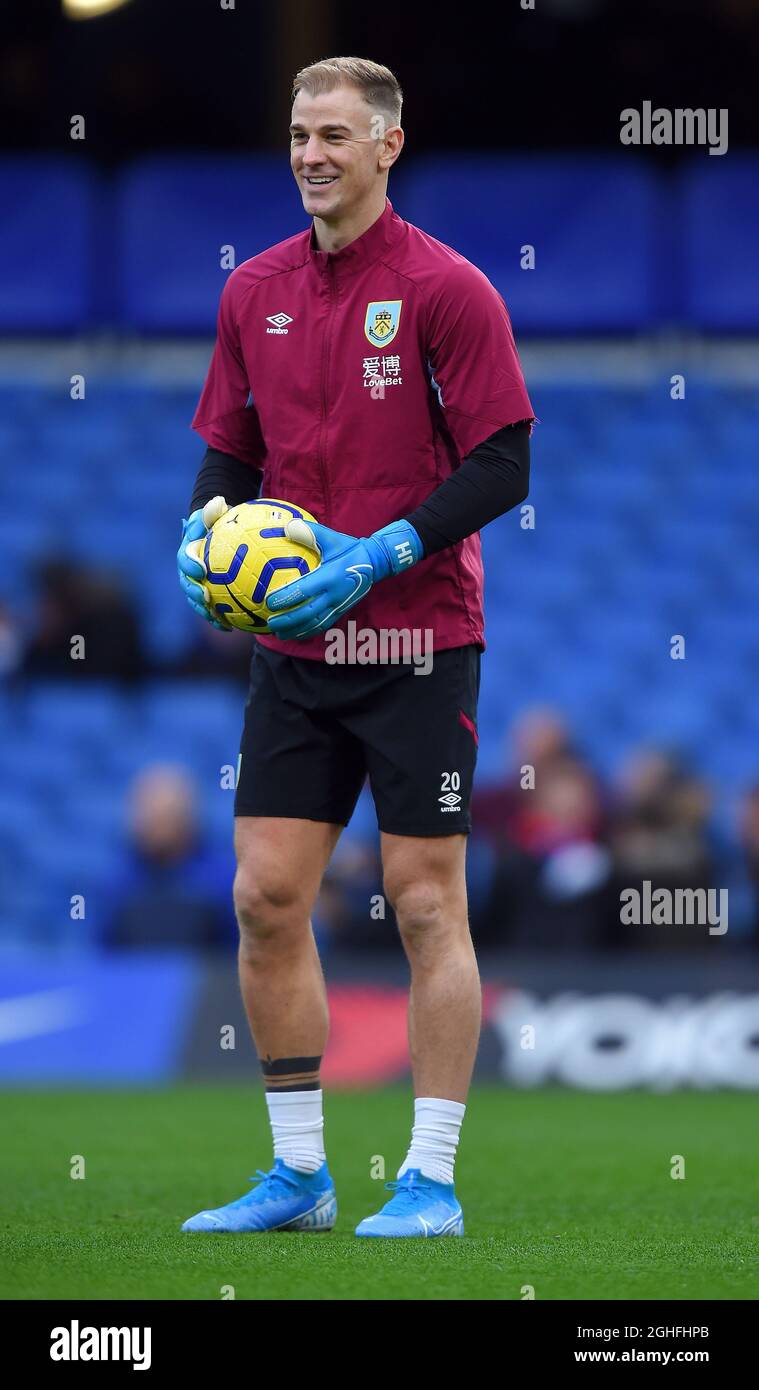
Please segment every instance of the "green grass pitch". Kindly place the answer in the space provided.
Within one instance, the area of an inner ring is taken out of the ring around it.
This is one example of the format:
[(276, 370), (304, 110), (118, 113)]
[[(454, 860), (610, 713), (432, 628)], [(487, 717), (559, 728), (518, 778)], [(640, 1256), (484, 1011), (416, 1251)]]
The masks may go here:
[[(4, 1093), (0, 1099), (4, 1137), (0, 1178), (3, 1201), (0, 1295), (6, 1299), (220, 1299), (226, 1285), (238, 1300), (398, 1300), (520, 1300), (529, 1284), (536, 1299), (756, 1299), (759, 1295), (759, 1111), (756, 1096), (736, 1093), (619, 1094), (607, 1096), (557, 1090), (517, 1093), (494, 1086), (472, 1090), (457, 1167), (457, 1191), (465, 1211), (464, 1239), (379, 1241), (354, 1239), (353, 1226), (387, 1199), (381, 1182), (371, 1177), (372, 1161), (381, 1154), (390, 1179), (404, 1155), (411, 1117), (410, 1088), (325, 1096), (327, 1151), (338, 1194), (338, 1226), (328, 1235), (209, 1236), (179, 1234), (179, 1223), (197, 1210), (229, 1201), (247, 1190), (247, 1175), (272, 1163), (263, 1096), (256, 1088), (182, 1087), (158, 1091)], [(69, 1177), (73, 1155), (86, 1159), (85, 1180)], [(670, 1177), (675, 1155), (685, 1159), (684, 1180)]]

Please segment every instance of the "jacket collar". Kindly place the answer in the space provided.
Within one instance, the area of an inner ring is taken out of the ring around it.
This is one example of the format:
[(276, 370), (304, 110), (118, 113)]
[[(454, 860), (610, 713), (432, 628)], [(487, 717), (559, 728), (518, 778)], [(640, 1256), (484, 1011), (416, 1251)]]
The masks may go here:
[(326, 252), (316, 248), (313, 225), (310, 232), (308, 245), (310, 258), (316, 269), (323, 273), (331, 268), (341, 275), (350, 274), (377, 260), (395, 240), (397, 233), (396, 225), (400, 220), (394, 212), (390, 200), (386, 197), (385, 208), (381, 215), (364, 233), (337, 252)]

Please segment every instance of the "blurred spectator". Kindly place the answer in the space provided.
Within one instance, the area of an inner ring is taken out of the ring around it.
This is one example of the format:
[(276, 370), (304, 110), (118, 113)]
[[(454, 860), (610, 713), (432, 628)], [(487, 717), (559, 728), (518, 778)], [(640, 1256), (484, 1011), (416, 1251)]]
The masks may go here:
[(126, 681), (138, 679), (146, 673), (146, 663), (142, 648), (137, 617), (131, 602), (118, 579), (64, 558), (50, 558), (38, 567), (36, 575), (40, 596), (37, 628), (27, 647), (22, 664), (23, 674), (38, 677), (115, 677)]
[(255, 639), (251, 634), (240, 631), (224, 632), (196, 617), (192, 644), (187, 648), (168, 666), (161, 669), (163, 675), (192, 678), (205, 675), (229, 677), (237, 681), (247, 689)]
[(752, 901), (749, 909), (750, 931), (753, 942), (759, 945), (759, 785), (754, 785), (747, 793), (739, 814), (739, 833), (740, 843), (745, 855), (745, 867), (752, 890)]
[[(642, 891), (642, 882), (649, 880), (653, 889), (704, 888), (714, 887), (715, 863), (709, 828), (712, 798), (707, 785), (687, 768), (678, 755), (661, 749), (637, 749), (622, 769), (610, 836), (618, 893), (627, 887)], [(659, 946), (668, 949), (704, 944), (707, 938), (702, 927), (653, 925), (624, 926), (618, 921), (619, 936), (626, 946)]]
[(623, 872), (704, 877), (712, 867), (707, 829), (712, 797), (706, 784), (689, 771), (676, 755), (658, 749), (645, 749), (634, 752), (622, 770), (612, 836), (616, 861)]
[(0, 679), (11, 676), (16, 673), (22, 660), (23, 650), (21, 637), (18, 629), (14, 622), (11, 610), (0, 601)]
[(515, 944), (521, 947), (559, 946), (574, 947), (601, 943), (607, 938), (611, 904), (611, 860), (604, 842), (605, 815), (602, 791), (597, 779), (576, 750), (566, 722), (556, 711), (534, 708), (519, 717), (511, 733), (515, 772), (499, 785), (476, 792), (473, 801), (474, 842), (487, 840), (496, 851), (496, 866), (482, 913), (474, 916), (473, 933), (478, 944)]
[(195, 788), (188, 774), (180, 767), (154, 765), (141, 773), (131, 788), (130, 837), (121, 871), (103, 890), (111, 900), (102, 941), (107, 947), (218, 947), (232, 949), (238, 941), (232, 898), (234, 867), (231, 849), (220, 853), (206, 846), (198, 823)]
[(509, 763), (514, 769), (504, 780), (474, 790), (472, 808), (474, 830), (478, 839), (486, 839), (497, 849), (502, 847), (505, 840), (511, 840), (513, 820), (525, 812), (525, 797), (521, 784), (522, 768), (533, 769), (536, 783), (539, 773), (554, 762), (573, 753), (569, 729), (563, 717), (556, 711), (547, 707), (534, 707), (526, 710), (516, 720), (509, 734)]
[(475, 933), (477, 940), (529, 949), (545, 946), (571, 949), (600, 945), (607, 939), (611, 904), (611, 859), (603, 840), (604, 815), (601, 792), (594, 773), (577, 758), (566, 756), (548, 761), (536, 775), (535, 787), (520, 790), (521, 804), (516, 804), (506, 823), (498, 855), (490, 898)]

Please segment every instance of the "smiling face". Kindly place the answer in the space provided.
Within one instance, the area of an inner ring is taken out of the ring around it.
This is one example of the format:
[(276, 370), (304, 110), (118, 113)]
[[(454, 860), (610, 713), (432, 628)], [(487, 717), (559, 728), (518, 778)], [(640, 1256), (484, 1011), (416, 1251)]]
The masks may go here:
[(360, 220), (364, 210), (372, 210), (384, 202), (388, 171), (400, 152), (404, 134), (399, 126), (387, 127), (380, 113), (369, 106), (358, 88), (341, 84), (331, 91), (311, 96), (305, 89), (298, 92), (292, 107), (291, 140), (291, 167), (301, 192), (305, 212), (330, 224)]

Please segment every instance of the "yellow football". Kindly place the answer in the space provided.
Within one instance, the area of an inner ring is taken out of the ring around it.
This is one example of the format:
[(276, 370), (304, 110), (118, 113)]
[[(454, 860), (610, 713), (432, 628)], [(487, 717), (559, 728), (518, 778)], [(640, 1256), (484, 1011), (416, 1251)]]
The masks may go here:
[(316, 521), (314, 517), (303, 509), (281, 500), (264, 498), (235, 506), (226, 511), (211, 527), (204, 542), (200, 542), (210, 603), (215, 615), (235, 628), (254, 633), (268, 633), (268, 612), (265, 607), (267, 596), (317, 568), (320, 562), (318, 553), (290, 540), (285, 534), (284, 525), (291, 520)]

